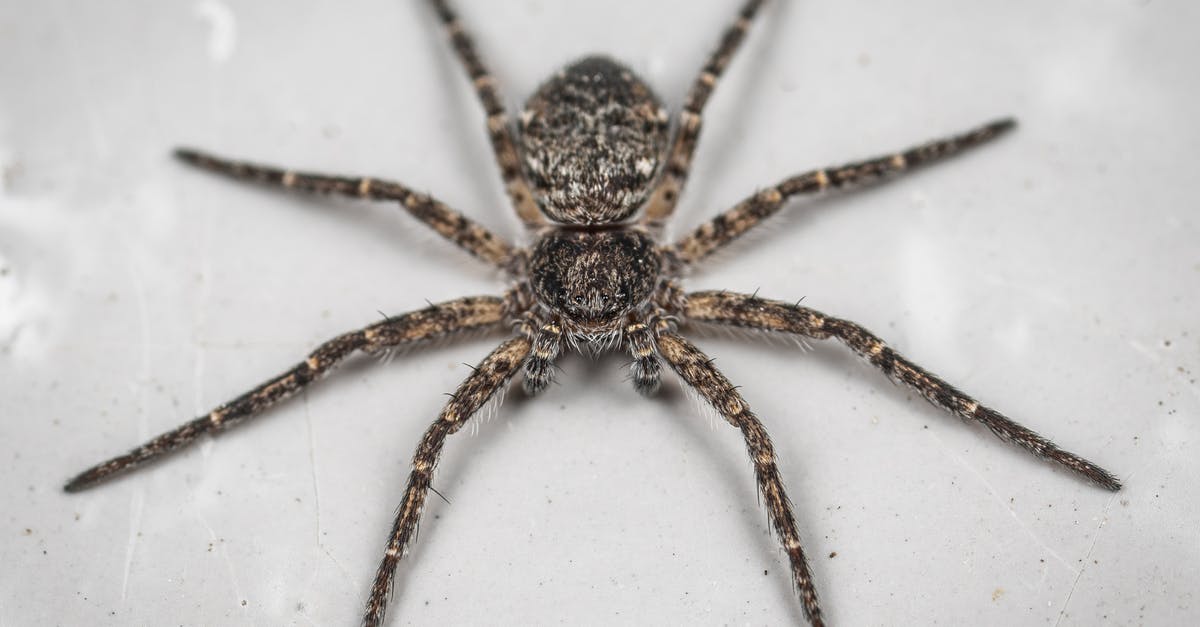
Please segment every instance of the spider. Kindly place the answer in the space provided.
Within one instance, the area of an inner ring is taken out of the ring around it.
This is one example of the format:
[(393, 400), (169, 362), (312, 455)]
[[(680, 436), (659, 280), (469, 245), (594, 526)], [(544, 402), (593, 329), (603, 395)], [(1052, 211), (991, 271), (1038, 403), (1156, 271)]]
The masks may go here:
[(791, 199), (873, 183), (986, 142), (1015, 127), (1012, 119), (997, 120), (964, 133), (880, 157), (804, 172), (758, 191), (676, 241), (662, 242), (663, 229), (683, 191), (698, 141), (705, 105), (761, 8), (763, 0), (746, 1), (693, 84), (674, 122), (650, 88), (628, 68), (605, 56), (579, 59), (543, 83), (528, 100), (513, 127), (495, 83), (447, 0), (430, 0), (486, 112), (486, 126), (508, 196), (532, 243), (518, 248), (432, 197), (392, 181), (305, 173), (224, 159), (183, 148), (175, 153), (183, 162), (231, 177), (299, 191), (398, 202), (411, 216), (509, 277), (509, 289), (500, 296), (473, 296), (435, 304), (340, 335), (318, 346), (303, 362), (212, 411), (78, 475), (65, 484), (65, 491), (77, 492), (250, 419), (305, 388), (355, 353), (376, 353), (474, 330), (512, 328), (512, 336), (488, 354), (459, 386), (417, 446), (407, 484), (365, 607), (363, 625), (381, 625), (398, 564), (412, 541), (444, 443), (519, 373), (526, 393), (537, 394), (552, 381), (555, 361), (564, 350), (624, 348), (632, 358), (631, 380), (639, 393), (652, 395), (659, 387), (663, 362), (743, 435), (770, 523), (788, 557), (791, 577), (805, 616), (814, 627), (825, 622), (770, 437), (735, 386), (678, 329), (702, 323), (840, 342), (895, 382), (911, 388), (935, 406), (987, 427), (997, 436), (1112, 491), (1122, 487), (1117, 477), (989, 408), (904, 357), (859, 324), (792, 303), (723, 291), (684, 292), (679, 284), (682, 274), (786, 207)]

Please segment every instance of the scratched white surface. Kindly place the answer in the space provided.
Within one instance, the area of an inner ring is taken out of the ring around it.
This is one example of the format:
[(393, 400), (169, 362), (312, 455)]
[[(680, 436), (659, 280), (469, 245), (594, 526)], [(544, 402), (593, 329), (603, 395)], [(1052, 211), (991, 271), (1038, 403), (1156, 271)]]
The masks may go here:
[[(1117, 472), (1128, 486), (1116, 496), (1087, 485), (931, 408), (830, 344), (803, 354), (789, 346), (715, 338), (702, 341), (772, 430), (830, 623), (845, 625), (1180, 625), (1199, 621), (1200, 311), (1198, 128), (1200, 5), (1182, 0), (811, 2), (773, 5), (716, 94), (679, 222), (691, 226), (756, 188), (802, 169), (874, 154), (1013, 113), (1022, 128), (996, 145), (881, 188), (816, 204), (799, 204), (754, 244), (695, 274), (689, 284), (794, 299), (868, 325), (910, 356), (989, 403)], [(497, 278), (389, 206), (289, 196), (191, 172), (167, 157), (177, 143), (295, 167), (393, 177), (434, 193), (492, 228), (513, 235), (472, 94), (423, 5), (399, 0), (137, 2), (0, 2), (0, 624), (348, 624), (359, 614), (415, 443), (444, 397), (497, 339), (476, 339), (402, 357), (385, 366), (361, 360), (261, 420), (99, 489), (68, 497), (58, 487), (72, 473), (201, 413), (298, 360), (314, 343), (379, 317), (463, 294), (497, 292)], [(514, 392), (492, 422), (451, 440), (435, 484), (453, 504), (432, 500), (417, 547), (401, 568), (393, 624), (783, 624), (801, 619), (735, 430), (702, 417), (673, 383), (663, 398), (645, 403), (622, 378), (623, 357), (593, 361), (566, 358), (561, 382), (535, 403)], [(599, 49), (626, 60), (676, 105), (735, 4), (515, 1), (458, 3), (513, 104), (563, 61)]]

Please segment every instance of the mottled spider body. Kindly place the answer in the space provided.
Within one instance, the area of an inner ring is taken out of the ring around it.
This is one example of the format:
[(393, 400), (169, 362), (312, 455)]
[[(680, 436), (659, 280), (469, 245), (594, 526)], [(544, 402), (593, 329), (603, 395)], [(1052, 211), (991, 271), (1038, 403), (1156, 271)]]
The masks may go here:
[(224, 175), (301, 191), (397, 202), (412, 216), (484, 262), (506, 273), (511, 281), (504, 295), (461, 298), (389, 318), (324, 342), (298, 364), (235, 399), (128, 452), (84, 471), (66, 484), (66, 491), (78, 491), (256, 416), (314, 382), (356, 352), (375, 353), (473, 330), (516, 331), (484, 359), (458, 388), (417, 445), (405, 490), (362, 616), (364, 625), (381, 624), (397, 566), (413, 539), (446, 438), (459, 430), (518, 373), (527, 392), (538, 393), (550, 383), (555, 361), (566, 348), (622, 346), (632, 358), (631, 380), (646, 395), (659, 388), (662, 361), (742, 434), (771, 523), (788, 558), (791, 576), (806, 617), (816, 627), (825, 623), (770, 437), (737, 389), (678, 329), (699, 323), (839, 341), (891, 379), (910, 388), (937, 407), (984, 426), (998, 436), (1108, 489), (1119, 490), (1120, 482), (1103, 468), (1060, 448), (914, 364), (860, 325), (795, 304), (728, 292), (684, 292), (679, 284), (682, 273), (783, 209), (789, 199), (874, 182), (990, 140), (1013, 126), (1012, 120), (998, 120), (965, 133), (884, 156), (798, 174), (760, 190), (673, 243), (659, 240), (683, 188), (700, 132), (702, 110), (763, 2), (748, 0), (693, 85), (671, 133), (669, 117), (649, 87), (624, 66), (603, 56), (584, 57), (543, 84), (528, 101), (515, 130), (504, 110), (495, 83), (445, 0), (431, 0), (481, 100), (495, 157), (515, 212), (527, 229), (529, 246), (515, 246), (440, 202), (394, 181), (304, 173), (217, 158), (191, 150), (176, 151), (183, 161)]
[(658, 171), (668, 140), (668, 114), (651, 90), (630, 70), (608, 57), (590, 56), (572, 64), (543, 84), (527, 102), (520, 118), (519, 131), (523, 157), (522, 164), (532, 184), (540, 209), (554, 222), (585, 225), (612, 224), (628, 218), (643, 204)]
[(533, 248), (530, 263), (530, 280), (539, 303), (545, 311), (559, 314), (568, 326), (568, 332), (585, 335), (617, 331), (622, 317), (643, 308), (652, 296), (659, 280), (663, 261), (653, 239), (643, 231), (630, 229), (594, 231), (590, 230), (554, 229), (542, 237)]

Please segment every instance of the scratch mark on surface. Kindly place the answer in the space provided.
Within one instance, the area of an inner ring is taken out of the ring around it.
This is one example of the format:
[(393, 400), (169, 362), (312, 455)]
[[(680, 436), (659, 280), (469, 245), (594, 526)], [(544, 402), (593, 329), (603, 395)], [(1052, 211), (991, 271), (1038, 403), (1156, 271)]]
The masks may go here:
[(144, 506), (144, 491), (139, 489), (132, 494), (130, 505), (130, 520), (129, 537), (124, 564), (123, 580), (120, 597), (123, 603), (127, 597), (127, 592), (132, 562), (139, 534)]
[(1087, 560), (1093, 552), (1099, 539), (1101, 530), (1106, 524), (1108, 520), (1108, 512), (1112, 505), (1117, 499), (1119, 495), (1115, 494), (1109, 498), (1100, 515), (1100, 520), (1095, 530), (1093, 540), (1086, 553), (1080, 561), (1082, 565), (1077, 572), (1071, 587), (1063, 604), (1055, 624), (1056, 627), (1062, 622), (1074, 592), (1086, 567)]
[[(308, 438), (310, 465), (312, 484), (315, 506), (316, 530), (315, 529), (317, 547), (321, 546), (321, 503), (315, 456), (315, 441), (311, 414), (309, 404), (308, 393), (304, 392), (302, 395), (307, 434)], [(314, 579), (317, 573), (314, 572)]]
[(976, 477), (994, 499), (1004, 507), (1020, 528), (1036, 541), (1039, 546), (1052, 558), (1063, 565), (1077, 577), (1080, 571), (1074, 567), (1041, 539), (1028, 524), (1024, 522), (1007, 500), (1002, 497), (990, 482), (964, 458), (942, 442), (941, 438), (931, 431), (927, 434), (936, 441), (944, 453), (952, 458)]
[[(315, 437), (310, 408), (308, 390), (301, 393), (303, 404), (308, 444), (311, 477), (315, 511), (315, 522), (314, 537), (316, 550), (328, 554), (328, 550), (323, 546), (322, 539), (321, 506), (321, 500), (315, 452)], [(319, 579), (321, 568), (321, 562), (318, 558), (307, 584), (310, 591)], [(309, 623), (313, 622), (308, 617), (304, 616)]]
[(197, 518), (208, 531), (212, 545), (218, 549), (229, 575), (229, 579), (234, 595), (234, 599), (235, 605), (242, 608), (243, 614), (247, 611), (240, 601), (246, 598), (242, 593), (240, 589), (240, 583), (236, 575), (232, 562), (229, 558), (227, 551), (223, 543), (206, 519), (200, 512), (193, 501), (193, 508)]
[[(198, 300), (194, 315), (191, 341), (193, 346), (193, 398), (192, 415), (201, 415), (205, 410), (204, 377), (206, 370), (206, 360), (208, 345), (205, 340), (212, 287), (211, 250), (213, 211), (204, 210), (200, 241), (199, 264), (196, 280), (200, 283)], [(202, 450), (206, 457), (208, 452), (207, 448)]]
[[(125, 256), (127, 273), (134, 291), (138, 314), (138, 334), (139, 362), (138, 374), (131, 384), (131, 391), (135, 394), (137, 401), (137, 440), (144, 440), (148, 435), (147, 411), (148, 401), (148, 383), (152, 374), (150, 330), (150, 316), (146, 290), (139, 263), (131, 252)], [(121, 596), (122, 601), (126, 600), (134, 552), (137, 544), (144, 507), (144, 488), (139, 488), (132, 494), (130, 508), (130, 536), (126, 551)], [(137, 249), (127, 245), (126, 250), (133, 251)]]
[(323, 548), (323, 552), (342, 574), (345, 581), (349, 581), (354, 590), (361, 590), (362, 586), (357, 577), (355, 576), (340, 563), (327, 548)]
[(209, 59), (219, 64), (231, 58), (236, 47), (236, 22), (234, 13), (228, 6), (217, 0), (201, 0), (195, 4), (194, 13), (209, 24), (210, 34), (208, 44)]
[(987, 283), (993, 286), (1002, 288), (1007, 291), (1024, 293), (1039, 301), (1043, 302), (1060, 310), (1069, 310), (1071, 306), (1070, 301), (1053, 289), (1038, 286), (1018, 281), (1012, 281), (1001, 275), (991, 274), (986, 274), (980, 278)]
[[(1138, 341), (1134, 340), (1127, 340), (1127, 344), (1139, 355), (1144, 358), (1147, 363), (1161, 367), (1164, 365), (1162, 356)], [(1186, 376), (1181, 375), (1179, 371), (1168, 366), (1165, 369), (1167, 376), (1184, 384), (1181, 387), (1200, 400), (1200, 387), (1193, 385), (1189, 385)]]
[(131, 255), (126, 258), (130, 281), (134, 290), (138, 311), (139, 336), (138, 340), (139, 348), (139, 370), (136, 381), (131, 385), (137, 394), (138, 432), (139, 439), (145, 439), (148, 435), (148, 425), (146, 420), (148, 399), (147, 394), (147, 385), (152, 374), (150, 349), (151, 345), (149, 329), (150, 325), (149, 308), (145, 286), (138, 263)]
[(1127, 340), (1127, 344), (1137, 353), (1146, 359), (1149, 363), (1158, 364), (1162, 361), (1160, 357), (1144, 345), (1136, 340)]

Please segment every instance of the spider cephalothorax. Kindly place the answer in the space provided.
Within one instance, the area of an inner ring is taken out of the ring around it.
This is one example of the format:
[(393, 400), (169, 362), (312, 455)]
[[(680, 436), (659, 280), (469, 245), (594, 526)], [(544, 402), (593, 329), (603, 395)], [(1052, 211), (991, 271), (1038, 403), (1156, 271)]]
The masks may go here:
[[(839, 341), (891, 379), (914, 390), (939, 408), (984, 426), (1003, 439), (1109, 489), (1118, 490), (1121, 482), (1103, 468), (1060, 448), (914, 364), (861, 326), (796, 304), (723, 291), (683, 292), (679, 275), (782, 209), (790, 198), (877, 181), (990, 140), (1014, 125), (1003, 119), (959, 135), (876, 158), (802, 173), (762, 189), (673, 243), (658, 240), (686, 181), (705, 103), (763, 2), (748, 0), (688, 93), (674, 136), (668, 138), (668, 118), (650, 89), (627, 68), (604, 57), (585, 57), (542, 85), (528, 102), (516, 137), (494, 83), (446, 0), (431, 0), (476, 88), (508, 195), (529, 236), (530, 246), (517, 247), (436, 200), (393, 181), (303, 173), (216, 158), (191, 150), (176, 151), (184, 161), (222, 174), (298, 190), (398, 202), (411, 215), (483, 261), (507, 273), (512, 281), (504, 295), (460, 298), (383, 320), (323, 343), (303, 361), (239, 397), (124, 454), (86, 470), (65, 484), (66, 491), (80, 490), (253, 417), (309, 385), (355, 352), (374, 353), (473, 330), (516, 331), (470, 373), (426, 432), (414, 454), (406, 488), (362, 617), (365, 625), (381, 624), (397, 566), (414, 536), (444, 443), (519, 372), (530, 394), (545, 389), (562, 350), (588, 343), (606, 348), (621, 344), (632, 357), (631, 377), (638, 391), (652, 394), (658, 387), (662, 360), (742, 434), (753, 464), (758, 488), (782, 547), (805, 615), (815, 627), (825, 623), (770, 438), (735, 386), (677, 329), (699, 323)], [(640, 219), (625, 223), (641, 208)]]
[(661, 260), (652, 238), (640, 229), (600, 230), (556, 229), (543, 236), (533, 248), (530, 263), (530, 280), (539, 301), (548, 310), (559, 314), (579, 333), (596, 333), (613, 329), (623, 316), (645, 303), (651, 296), (659, 275)]

